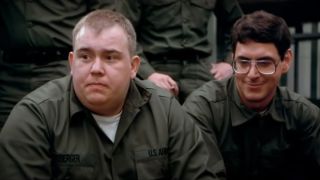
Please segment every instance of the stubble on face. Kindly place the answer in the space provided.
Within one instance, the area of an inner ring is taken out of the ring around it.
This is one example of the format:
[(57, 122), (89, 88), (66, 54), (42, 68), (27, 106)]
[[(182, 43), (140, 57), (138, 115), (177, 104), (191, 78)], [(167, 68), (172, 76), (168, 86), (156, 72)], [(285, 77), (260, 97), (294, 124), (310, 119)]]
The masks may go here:
[(79, 58), (74, 60), (80, 62), (74, 62), (73, 66), (74, 68), (73, 72), (75, 84), (76, 93), (82, 103), (97, 114), (102, 114), (101, 112), (108, 114), (116, 114), (116, 111), (120, 111), (124, 102), (131, 78), (131, 66), (130, 55), (124, 53), (129, 53), (127, 42), (123, 31), (118, 25), (105, 30), (98, 34), (88, 28), (83, 31), (81, 36), (79, 35), (75, 43), (79, 43), (78, 47), (88, 50), (90, 56), (94, 58), (93, 62), (87, 61), (82, 62)]

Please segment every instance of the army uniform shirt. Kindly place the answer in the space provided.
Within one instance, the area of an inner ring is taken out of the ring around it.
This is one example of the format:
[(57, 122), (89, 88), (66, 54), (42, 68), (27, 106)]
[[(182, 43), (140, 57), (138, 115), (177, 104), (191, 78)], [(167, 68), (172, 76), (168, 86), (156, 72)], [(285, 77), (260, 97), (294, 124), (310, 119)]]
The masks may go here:
[(214, 166), (207, 166), (208, 151), (199, 130), (193, 121), (187, 118), (178, 102), (168, 93), (161, 90), (149, 82), (137, 80), (131, 82), (129, 93), (122, 112), (114, 143), (106, 136), (92, 116), (90, 111), (81, 105), (74, 92), (70, 76), (49, 82), (24, 98), (13, 110), (0, 134), (0, 179), (78, 179), (113, 179), (117, 180), (154, 179), (214, 179), (216, 174), (225, 172), (220, 154), (217, 152)]
[(85, 15), (89, 12), (96, 9), (103, 8), (115, 9), (116, 7), (115, 0), (77, 0), (67, 1), (45, 0), (0, 0), (0, 49), (12, 51), (10, 50), (15, 49), (25, 50), (39, 48), (37, 49), (44, 48), (50, 49), (59, 48), (71, 49), (72, 43), (71, 37), (73, 26), (79, 21), (81, 17)]
[(316, 106), (298, 94), (294, 93), (283, 87), (278, 87), (276, 94), (270, 106), (265, 112), (259, 113), (246, 108), (241, 102), (235, 84), (234, 78), (223, 81), (211, 81), (195, 92), (187, 99), (183, 106), (192, 119), (198, 123), (202, 130), (208, 144), (209, 145), (217, 143), (222, 154), (226, 167), (227, 179), (244, 179), (248, 180), (277, 179), (287, 180), (298, 179), (300, 180), (319, 179), (320, 173), (320, 109)]
[(140, 47), (139, 51), (143, 59), (139, 74), (142, 78), (146, 78), (155, 71), (147, 60), (151, 60), (145, 55), (157, 55), (162, 54), (166, 56), (169, 54), (174, 54), (174, 56), (186, 56), (190, 57), (197, 56), (201, 58), (210, 56), (212, 52), (212, 46), (208, 38), (208, 25), (210, 17), (214, 14), (217, 19), (217, 47), (222, 50), (218, 50), (218, 59), (223, 60), (225, 59), (230, 50), (230, 30), (233, 24), (243, 13), (237, 1), (235, 0), (123, 0), (119, 8), (132, 22), (136, 29), (138, 40)]

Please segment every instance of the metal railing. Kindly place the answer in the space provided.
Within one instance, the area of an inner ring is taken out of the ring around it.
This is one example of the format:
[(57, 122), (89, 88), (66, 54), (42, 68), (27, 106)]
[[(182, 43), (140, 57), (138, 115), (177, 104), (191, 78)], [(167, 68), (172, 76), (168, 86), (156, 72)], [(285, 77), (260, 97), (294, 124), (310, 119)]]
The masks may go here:
[[(295, 33), (293, 33), (293, 44), (292, 44), (294, 51), (294, 61), (292, 69), (282, 80), (282, 85), (286, 85), (294, 91), (299, 93), (305, 96), (320, 107), (320, 48), (320, 34), (318, 26), (318, 23), (314, 22), (315, 23), (309, 23), (309, 32), (303, 32), (303, 27), (295, 27)], [(303, 56), (304, 53), (306, 57)]]

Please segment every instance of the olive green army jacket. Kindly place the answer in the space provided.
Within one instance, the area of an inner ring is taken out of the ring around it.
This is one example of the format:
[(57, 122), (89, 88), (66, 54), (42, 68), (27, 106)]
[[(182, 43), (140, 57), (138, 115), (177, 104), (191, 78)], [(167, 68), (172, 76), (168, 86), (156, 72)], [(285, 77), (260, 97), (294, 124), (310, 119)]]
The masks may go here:
[(116, 9), (118, 0), (74, 0), (70, 1), (42, 0), (28, 0), (24, 1), (16, 0), (0, 0), (0, 49), (11, 51), (16, 49), (23, 50), (34, 50), (51, 49), (64, 48), (69, 50), (72, 49), (72, 31), (76, 23), (86, 14), (96, 9), (100, 9), (104, 8), (109, 9)]
[(285, 180), (300, 179), (298, 180), (320, 179), (320, 109), (305, 98), (291, 91), (284, 87), (278, 87), (275, 97), (267, 110), (263, 112), (258, 112), (248, 109), (241, 103), (235, 83), (234, 77), (223, 81), (211, 81), (192, 93), (182, 106), (187, 113), (201, 128), (207, 144), (214, 150), (217, 143), (223, 157), (226, 168), (227, 179), (256, 179), (260, 180), (269, 179), (280, 179)]
[[(139, 70), (139, 74), (143, 79), (148, 77), (156, 71), (149, 62), (152, 60), (160, 60), (158, 59), (151, 59), (146, 55), (162, 55), (165, 57), (173, 55), (176, 56), (186, 56), (186, 54), (191, 57), (197, 55), (203, 58), (211, 55), (213, 50), (212, 42), (217, 44), (217, 55), (218, 60), (226, 60), (231, 50), (230, 31), (234, 22), (244, 14), (237, 0), (123, 0), (119, 5), (119, 10), (130, 19), (136, 29), (139, 46), (138, 51), (142, 58), (142, 62)], [(208, 32), (208, 25), (212, 19), (210, 19), (213, 15), (217, 18), (216, 24), (217, 34), (213, 34), (213, 32)]]
[(71, 78), (67, 77), (49, 82), (25, 97), (13, 110), (0, 134), (0, 179), (77, 179), (122, 179), (126, 180), (143, 179), (216, 179), (215, 175), (224, 175), (224, 168), (220, 154), (217, 150), (213, 163), (209, 164), (208, 159), (208, 153), (200, 131), (191, 120), (186, 118), (181, 107), (174, 97), (149, 82), (136, 79), (132, 81), (122, 113), (114, 143), (101, 130), (92, 116), (90, 111), (81, 104), (74, 93)]

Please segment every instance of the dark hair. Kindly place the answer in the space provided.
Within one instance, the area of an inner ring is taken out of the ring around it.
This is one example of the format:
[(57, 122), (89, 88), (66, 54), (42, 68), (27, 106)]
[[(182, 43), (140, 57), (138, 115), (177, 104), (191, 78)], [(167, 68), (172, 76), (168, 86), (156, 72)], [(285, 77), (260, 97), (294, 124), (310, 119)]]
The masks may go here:
[(284, 19), (280, 17), (267, 12), (262, 10), (260, 10), (249, 14), (245, 15), (236, 21), (234, 25), (231, 33), (232, 43), (232, 49), (234, 53), (236, 46), (237, 42), (244, 43), (251, 40), (262, 43), (273, 43), (275, 44), (282, 61), (286, 52), (290, 47), (291, 43), (291, 35), (288, 27)]
[(73, 30), (73, 35), (72, 33), (73, 41), (73, 47), (74, 45), (75, 39), (80, 30), (84, 27), (88, 27), (93, 29), (98, 33), (99, 33), (105, 29), (113, 26), (118, 25), (126, 32), (128, 41), (129, 51), (132, 56), (136, 51), (136, 34), (133, 26), (129, 20), (124, 16), (120, 13), (111, 10), (105, 9), (99, 9), (101, 10), (96, 10), (91, 12), (82, 18), (76, 25)]

